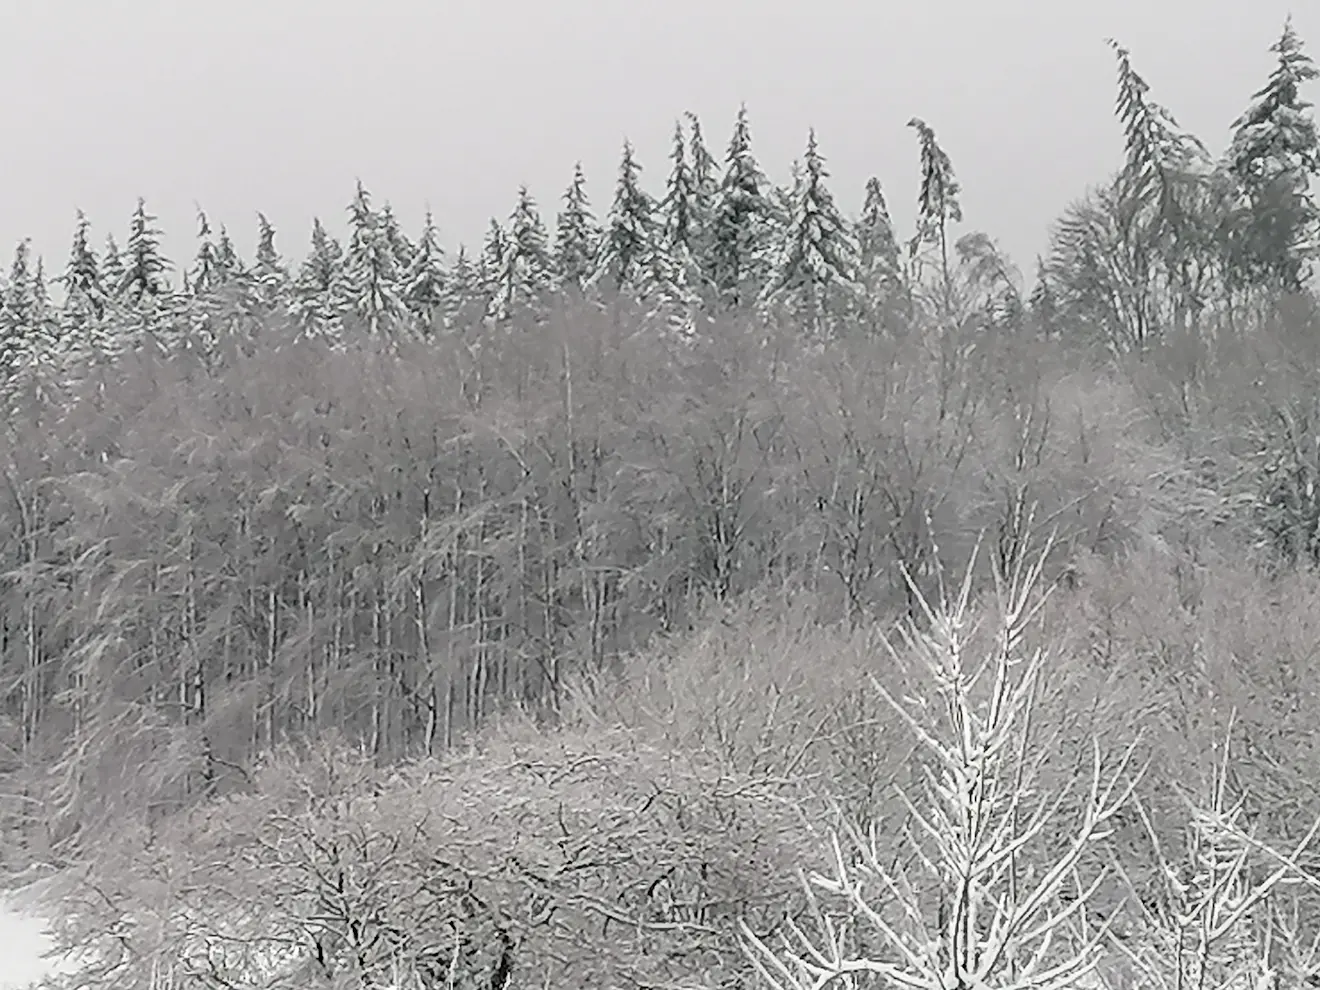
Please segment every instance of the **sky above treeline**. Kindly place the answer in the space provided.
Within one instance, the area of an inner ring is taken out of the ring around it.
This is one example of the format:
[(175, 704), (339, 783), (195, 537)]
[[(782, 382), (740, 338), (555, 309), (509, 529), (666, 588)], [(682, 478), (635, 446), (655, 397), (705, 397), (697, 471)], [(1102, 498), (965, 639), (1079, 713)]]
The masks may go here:
[(1054, 217), (1121, 162), (1121, 133), (1113, 114), (1115, 66), (1106, 36), (1126, 46), (1157, 100), (1218, 153), (1234, 120), (1274, 66), (1270, 51), (1290, 10), (1300, 36), (1320, 54), (1320, 2), (1290, 6), (1288, 0), (996, 0), (811, 0), (553, 0), (229, 0), (221, 5), (152, 0), (45, 0), (6, 4), (0, 42), (0, 140), (0, 264), (26, 236), (54, 274), (64, 263), (77, 207), (89, 214), (97, 246), (110, 231), (122, 242), (138, 195), (159, 218), (169, 256), (185, 264), (194, 253), (197, 204), (250, 255), (261, 209), (277, 228), (280, 251), (301, 258), (316, 214), (341, 232), (357, 178), (414, 233), (430, 205), (447, 248), (479, 244), (491, 215), (506, 219), (526, 182), (550, 224), (576, 160), (582, 160), (598, 215), (610, 204), (622, 140), (634, 142), (651, 191), (662, 192), (674, 119), (689, 109), (699, 115), (713, 152), (721, 159), (739, 103), (748, 104), (755, 152), (772, 180), (785, 182), (814, 125), (840, 206), (855, 213), (868, 175), (880, 177), (902, 238), (910, 234), (919, 177), (915, 137), (905, 123), (918, 115), (933, 126), (963, 182), (966, 228), (989, 232), (1029, 274)]

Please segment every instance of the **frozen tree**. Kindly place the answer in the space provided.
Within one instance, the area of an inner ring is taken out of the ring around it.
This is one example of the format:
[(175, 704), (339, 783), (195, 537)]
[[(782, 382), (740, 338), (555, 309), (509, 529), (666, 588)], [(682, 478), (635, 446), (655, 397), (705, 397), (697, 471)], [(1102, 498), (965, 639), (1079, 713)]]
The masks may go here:
[(665, 248), (676, 254), (690, 254), (695, 250), (700, 221), (697, 215), (697, 193), (694, 175), (688, 161), (688, 153), (681, 121), (675, 121), (670, 159), (671, 165), (664, 198), (659, 205), (660, 224)]
[(524, 184), (519, 189), (517, 203), (510, 217), (508, 237), (501, 261), (500, 278), (500, 312), (506, 316), (516, 309), (533, 301), (549, 290), (553, 281), (553, 266), (547, 233), (536, 203)]
[(371, 206), (369, 194), (360, 180), (349, 208), (351, 234), (345, 258), (345, 277), (352, 310), (370, 334), (393, 332), (405, 311), (397, 289), (401, 273), (395, 240), (389, 229), (388, 215), (375, 213)]
[(555, 263), (561, 284), (582, 289), (592, 274), (600, 237), (600, 228), (592, 211), (586, 189), (586, 180), (580, 162), (575, 165), (573, 178), (563, 197), (563, 207), (558, 213), (556, 226)]
[(900, 313), (905, 309), (905, 288), (901, 253), (879, 179), (873, 176), (866, 182), (862, 212), (854, 228), (859, 253), (859, 279), (863, 293), (866, 311), (871, 319), (883, 324), (889, 315)]
[(17, 245), (0, 301), (0, 387), (5, 386), (18, 373), (50, 358), (56, 349), (58, 330), (51, 309), (42, 265), (32, 260), (29, 240), (25, 239)]
[(124, 262), (122, 253), (112, 232), (107, 234), (101, 260), (101, 269), (102, 283), (106, 289), (108, 298), (118, 300), (120, 296), (124, 277)]
[(914, 117), (907, 124), (917, 132), (920, 154), (921, 181), (918, 199), (917, 229), (909, 244), (909, 254), (915, 260), (923, 246), (937, 249), (939, 270), (943, 292), (944, 311), (947, 315), (952, 307), (952, 273), (950, 261), (949, 225), (963, 220), (959, 196), (961, 191), (951, 160), (939, 143), (933, 130), (925, 121)]
[(97, 258), (88, 241), (90, 223), (83, 211), (79, 210), (74, 235), (64, 272), (57, 280), (64, 290), (65, 329), (75, 332), (84, 331), (104, 316), (106, 295)]
[(1303, 87), (1320, 75), (1288, 18), (1280, 39), (1271, 47), (1278, 61), (1265, 86), (1254, 94), (1251, 105), (1235, 122), (1226, 165), (1244, 196), (1247, 213), (1244, 248), (1238, 260), (1248, 281), (1269, 283), (1296, 292), (1308, 278), (1310, 263), (1320, 248), (1320, 211), (1310, 191), (1310, 179), (1320, 173), (1320, 144), (1311, 104), (1300, 95)]
[(719, 165), (707, 147), (699, 119), (694, 113), (688, 111), (685, 115), (688, 122), (689, 139), (688, 146), (688, 160), (692, 177), (692, 207), (699, 228), (709, 225), (714, 213), (719, 187)]
[(614, 199), (605, 221), (593, 279), (616, 289), (631, 288), (645, 292), (657, 247), (656, 203), (640, 184), (641, 167), (630, 142), (624, 141)]
[(130, 233), (125, 247), (123, 269), (119, 285), (119, 294), (133, 304), (141, 306), (147, 301), (163, 301), (169, 292), (167, 277), (170, 266), (161, 251), (161, 231), (154, 226), (156, 217), (146, 211), (144, 199), (139, 197), (130, 225)]
[(762, 303), (786, 311), (800, 323), (804, 332), (813, 335), (825, 332), (831, 323), (855, 308), (860, 295), (857, 277), (858, 249), (850, 225), (841, 214), (826, 183), (828, 172), (813, 129), (809, 133), (803, 165), (798, 173), (789, 205), (790, 214), (780, 254), (762, 296)]
[(444, 310), (447, 322), (454, 327), (466, 327), (473, 319), (482, 319), (486, 316), (489, 299), (483, 279), (481, 261), (474, 261), (464, 245), (460, 245), (449, 272), (444, 293)]
[(444, 254), (430, 207), (425, 212), (422, 230), (409, 264), (403, 274), (400, 287), (400, 292), (405, 305), (416, 324), (426, 334), (443, 325), (445, 306), (445, 289)]
[(509, 249), (507, 233), (496, 217), (491, 216), (476, 265), (477, 281), (480, 287), (479, 292), (487, 317), (496, 317), (500, 295), (501, 278), (504, 268), (506, 255)]
[(767, 278), (773, 246), (771, 206), (767, 196), (768, 183), (751, 150), (751, 137), (747, 111), (744, 104), (738, 112), (725, 160), (725, 170), (717, 193), (708, 241), (707, 274), (722, 304), (736, 307), (757, 297)]
[(255, 263), (251, 272), (253, 286), (262, 305), (268, 311), (273, 310), (283, 297), (288, 279), (288, 271), (275, 246), (275, 230), (265, 215), (259, 212), (257, 216), (259, 227)]
[(291, 290), (291, 313), (305, 336), (334, 339), (341, 331), (341, 319), (347, 305), (347, 287), (345, 283), (342, 248), (336, 239), (329, 235), (319, 218), (313, 221), (310, 251), (296, 273)]
[(662, 280), (698, 300), (703, 279), (701, 261), (704, 254), (704, 239), (710, 220), (710, 191), (709, 164), (705, 166), (707, 187), (704, 191), (690, 160), (692, 146), (686, 143), (681, 122), (676, 121), (670, 158), (671, 168), (664, 197), (659, 206), (659, 224), (660, 244), (664, 257), (656, 260), (666, 268), (661, 275)]

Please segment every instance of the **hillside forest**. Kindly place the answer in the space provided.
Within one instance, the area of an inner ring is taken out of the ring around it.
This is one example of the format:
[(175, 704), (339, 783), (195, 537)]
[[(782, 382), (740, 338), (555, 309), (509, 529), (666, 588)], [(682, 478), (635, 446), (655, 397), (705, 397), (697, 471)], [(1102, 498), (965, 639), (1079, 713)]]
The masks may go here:
[(253, 258), (199, 210), (194, 254), (171, 261), (145, 199), (118, 240), (79, 212), (62, 270), (18, 244), (0, 294), (0, 862), (8, 885), (57, 918), (56, 937), (82, 964), (60, 985), (135, 990), (274, 987), (1002, 990), (1292, 988), (1320, 980), (1316, 699), (1320, 688), (1320, 218), (1314, 65), (1289, 22), (1222, 149), (1208, 149), (1156, 100), (1125, 48), (1112, 41), (1125, 162), (1058, 217), (1046, 253), (1025, 275), (963, 211), (954, 157), (923, 118), (908, 128), (921, 169), (915, 230), (895, 230), (880, 177), (867, 181), (860, 215), (842, 214), (816, 132), (781, 186), (757, 160), (746, 106), (715, 150), (695, 115), (679, 117), (667, 166), (647, 173), (629, 143), (598, 209), (579, 166), (547, 211), (525, 186), (478, 246), (445, 249), (436, 217), (406, 222), (361, 181), (348, 199), (344, 240), (318, 219), (297, 259), (262, 213)]

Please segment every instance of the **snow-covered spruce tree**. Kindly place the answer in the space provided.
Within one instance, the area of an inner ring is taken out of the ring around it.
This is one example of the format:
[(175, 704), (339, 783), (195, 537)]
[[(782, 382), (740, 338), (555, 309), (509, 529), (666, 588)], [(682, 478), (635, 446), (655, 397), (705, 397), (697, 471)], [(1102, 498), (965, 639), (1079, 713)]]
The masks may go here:
[(519, 187), (517, 202), (509, 220), (508, 238), (502, 261), (498, 307), (501, 318), (506, 318), (513, 313), (535, 305), (544, 298), (553, 285), (554, 275), (548, 236), (537, 205), (526, 184)]
[(1007, 576), (995, 571), (997, 593), (985, 609), (992, 627), (978, 631), (971, 597), (971, 565), (957, 595), (931, 602), (911, 583), (925, 620), (899, 627), (900, 642), (883, 641), (888, 653), (899, 665), (912, 661), (921, 686), (901, 700), (875, 686), (914, 735), (925, 783), (920, 793), (903, 793), (911, 824), (886, 830), (873, 825), (866, 834), (851, 826), (832, 837), (832, 870), (806, 879), (816, 921), (811, 931), (792, 922), (777, 948), (744, 925), (748, 955), (767, 984), (777, 990), (821, 990), (828, 986), (884, 985), (911, 990), (1065, 990), (1089, 972), (1105, 937), (1104, 930), (1077, 937), (1076, 925), (1107, 874), (1091, 853), (1108, 836), (1115, 814), (1127, 804), (1141, 774), (1133, 770), (1135, 743), (1121, 754), (1103, 754), (1097, 741), (1077, 754), (1078, 772), (1057, 782), (1043, 770), (1047, 760), (1062, 756), (1064, 728), (1041, 725), (1037, 709), (1055, 664), (1025, 641), (1041, 607), (1043, 555), (1030, 565), (1019, 555)]
[(414, 324), (423, 334), (433, 333), (445, 326), (445, 301), (446, 277), (444, 267), (444, 253), (431, 209), (427, 207), (425, 214), (422, 229), (413, 251), (411, 260), (401, 279), (400, 294)]
[(89, 242), (90, 223), (83, 211), (79, 210), (74, 234), (64, 272), (56, 279), (62, 287), (64, 296), (59, 317), (62, 328), (61, 335), (67, 346), (76, 351), (86, 346), (95, 346), (98, 350), (107, 343), (101, 337), (106, 309), (107, 294), (101, 279), (101, 273), (97, 257)]
[(491, 216), (476, 265), (477, 282), (482, 309), (487, 319), (497, 319), (499, 314), (500, 289), (505, 260), (508, 249), (508, 235), (504, 228), (495, 217)]
[(880, 181), (874, 175), (866, 183), (862, 211), (854, 227), (859, 259), (858, 276), (862, 292), (862, 317), (872, 329), (894, 331), (907, 325), (911, 314), (901, 253)]
[(17, 244), (8, 277), (0, 286), (0, 390), (7, 399), (12, 399), (16, 392), (45, 389), (56, 381), (60, 329), (50, 298), (41, 260), (32, 258), (29, 241), (25, 240)]
[(342, 330), (342, 318), (349, 304), (348, 289), (345, 278), (342, 247), (326, 230), (318, 217), (313, 222), (310, 251), (298, 269), (292, 284), (290, 310), (301, 334), (312, 339), (339, 340)]
[(614, 198), (605, 220), (591, 282), (617, 292), (627, 290), (639, 296), (648, 291), (655, 254), (659, 245), (655, 201), (640, 185), (641, 168), (630, 142), (624, 141)]
[(161, 251), (161, 231), (155, 227), (156, 217), (146, 211), (144, 198), (139, 197), (130, 225), (130, 230), (123, 254), (123, 270), (120, 280), (118, 294), (132, 304), (141, 307), (152, 302), (164, 302), (169, 294), (168, 274), (171, 266)]
[(744, 104), (739, 110), (726, 155), (724, 172), (718, 190), (708, 238), (707, 277), (722, 307), (735, 309), (753, 302), (764, 288), (773, 262), (774, 240), (767, 180), (751, 150), (751, 136), (747, 110)]
[(698, 231), (704, 235), (713, 219), (719, 190), (719, 168), (718, 163), (707, 147), (699, 119), (695, 113), (685, 112), (689, 133), (688, 158), (692, 179), (692, 207)]
[(1244, 220), (1237, 232), (1242, 246), (1236, 257), (1245, 282), (1298, 292), (1312, 274), (1312, 264), (1320, 249), (1320, 210), (1311, 192), (1310, 180), (1320, 174), (1320, 140), (1310, 103), (1301, 96), (1302, 88), (1320, 75), (1288, 18), (1280, 38), (1271, 48), (1278, 61), (1265, 86), (1254, 94), (1249, 108), (1236, 120), (1226, 164), (1245, 203)]
[(123, 284), (125, 271), (123, 254), (112, 232), (107, 233), (101, 257), (101, 269), (102, 283), (106, 290), (108, 301), (119, 301), (121, 297), (121, 288)]
[(560, 286), (580, 290), (584, 288), (594, 270), (594, 262), (599, 248), (600, 228), (592, 211), (586, 188), (586, 179), (580, 162), (575, 165), (572, 180), (563, 197), (563, 206), (557, 215), (554, 254), (555, 267)]
[(279, 308), (284, 299), (288, 285), (289, 273), (275, 245), (276, 231), (264, 213), (258, 212), (258, 239), (254, 264), (250, 272), (253, 291), (264, 315), (268, 316)]
[(909, 242), (909, 256), (915, 262), (920, 260), (920, 250), (933, 247), (937, 252), (943, 318), (952, 318), (953, 300), (953, 276), (950, 260), (950, 225), (962, 221), (963, 217), (959, 198), (961, 190), (950, 158), (940, 145), (932, 128), (922, 119), (913, 117), (907, 125), (917, 131), (920, 155), (921, 182), (918, 199), (918, 212), (916, 232)]
[(395, 236), (391, 231), (387, 215), (376, 213), (372, 208), (369, 193), (359, 179), (354, 197), (348, 208), (351, 232), (344, 260), (344, 280), (352, 314), (370, 335), (392, 335), (398, 331), (405, 315), (405, 308), (399, 296), (398, 282), (401, 274)]
[(839, 211), (826, 182), (829, 175), (813, 129), (809, 133), (805, 155), (790, 198), (788, 219), (780, 253), (760, 299), (762, 307), (788, 315), (808, 336), (821, 337), (828, 335), (837, 323), (855, 313), (863, 293), (858, 279), (859, 251), (850, 225)]
[(469, 254), (465, 245), (460, 245), (448, 274), (444, 290), (444, 310), (446, 325), (458, 329), (465, 329), (486, 318), (488, 300), (479, 260), (475, 261)]

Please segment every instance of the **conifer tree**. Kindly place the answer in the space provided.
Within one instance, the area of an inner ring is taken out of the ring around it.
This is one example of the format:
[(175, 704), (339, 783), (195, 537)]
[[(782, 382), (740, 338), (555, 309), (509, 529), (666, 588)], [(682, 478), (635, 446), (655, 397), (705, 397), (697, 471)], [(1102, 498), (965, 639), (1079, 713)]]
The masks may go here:
[(409, 264), (402, 277), (400, 288), (401, 297), (415, 323), (423, 333), (429, 333), (441, 327), (445, 320), (446, 296), (446, 279), (444, 269), (444, 253), (430, 207), (425, 212), (422, 230)]
[(726, 155), (724, 172), (717, 194), (708, 242), (708, 278), (723, 305), (735, 308), (756, 298), (766, 282), (773, 249), (771, 207), (766, 194), (768, 183), (751, 149), (751, 137), (746, 106), (742, 105), (739, 110)]
[(489, 302), (479, 259), (474, 261), (464, 245), (460, 245), (448, 275), (444, 293), (444, 310), (447, 323), (452, 327), (465, 328), (474, 320), (480, 321), (485, 319)]
[(594, 270), (594, 263), (599, 247), (600, 229), (591, 208), (586, 189), (586, 179), (580, 162), (575, 165), (573, 178), (563, 197), (563, 207), (557, 215), (554, 263), (561, 285), (580, 290), (584, 287)]
[(336, 340), (342, 328), (341, 320), (347, 305), (347, 293), (343, 265), (343, 251), (337, 240), (327, 233), (320, 219), (313, 220), (310, 251), (300, 266), (291, 286), (291, 314), (303, 334), (309, 337)]
[(666, 193), (659, 206), (660, 224), (665, 248), (677, 254), (693, 254), (698, 230), (696, 182), (688, 160), (688, 152), (681, 121), (675, 121), (670, 159), (671, 168), (667, 182)]
[(688, 158), (691, 171), (693, 192), (692, 205), (698, 228), (704, 231), (709, 225), (713, 217), (719, 189), (719, 165), (706, 145), (700, 122), (696, 114), (689, 111), (685, 115), (688, 122), (689, 135)]
[(942, 289), (945, 316), (952, 311), (952, 272), (950, 264), (949, 224), (963, 220), (959, 197), (961, 190), (949, 156), (940, 145), (933, 130), (924, 120), (913, 117), (907, 125), (917, 131), (920, 153), (921, 181), (918, 202), (917, 229), (909, 244), (909, 255), (915, 259), (923, 245), (937, 248)]
[(267, 313), (273, 311), (281, 301), (288, 281), (288, 272), (275, 246), (276, 232), (264, 213), (258, 212), (258, 242), (251, 277), (255, 293), (260, 304)]
[(859, 259), (859, 276), (867, 315), (874, 322), (885, 323), (890, 318), (906, 311), (902, 260), (901, 253), (879, 179), (873, 176), (866, 182), (863, 207), (855, 228)]
[(643, 293), (647, 290), (657, 245), (655, 201), (640, 185), (641, 167), (630, 142), (624, 141), (614, 199), (606, 219), (597, 257), (593, 282), (606, 285), (615, 290), (630, 288)]
[(1234, 123), (1234, 132), (1226, 163), (1245, 200), (1247, 221), (1243, 239), (1246, 243), (1238, 261), (1244, 267), (1246, 280), (1298, 292), (1309, 277), (1311, 262), (1320, 250), (1320, 211), (1310, 189), (1311, 179), (1320, 174), (1320, 139), (1310, 103), (1300, 95), (1305, 85), (1320, 76), (1288, 17), (1281, 37), (1271, 48), (1278, 61), (1265, 86), (1255, 93), (1251, 105)]
[(503, 227), (495, 217), (491, 217), (476, 266), (476, 273), (485, 314), (489, 317), (497, 317), (500, 298), (501, 280), (505, 266), (505, 260), (508, 250), (508, 236)]
[[(675, 290), (699, 302), (703, 282), (702, 263), (705, 233), (710, 221), (709, 186), (704, 193), (699, 186), (697, 176), (689, 160), (691, 145), (686, 143), (681, 121), (676, 121), (670, 158), (671, 168), (664, 197), (659, 206), (659, 238), (660, 255), (655, 261), (665, 269), (657, 273), (661, 282), (673, 283)], [(708, 185), (710, 164), (706, 164)]]
[(780, 256), (763, 293), (762, 304), (785, 309), (795, 317), (810, 336), (826, 332), (833, 322), (854, 311), (860, 296), (857, 274), (859, 265), (858, 250), (850, 225), (841, 214), (825, 181), (829, 175), (813, 129), (809, 133), (803, 164), (799, 170), (789, 205), (790, 215)]
[(370, 334), (395, 332), (406, 311), (397, 291), (401, 274), (395, 244), (385, 219), (373, 211), (367, 191), (360, 180), (349, 208), (351, 232), (345, 259), (345, 276), (353, 312)]
[(548, 241), (548, 236), (537, 206), (527, 187), (523, 185), (519, 190), (517, 203), (510, 217), (509, 234), (501, 262), (500, 287), (500, 312), (505, 315), (511, 314), (515, 309), (542, 296), (552, 285), (553, 267)]
[(124, 253), (124, 264), (118, 294), (134, 305), (140, 306), (149, 301), (156, 302), (164, 301), (169, 291), (167, 276), (170, 266), (160, 250), (161, 232), (154, 225), (157, 218), (146, 211), (144, 201), (140, 196), (130, 224), (130, 232)]
[(107, 234), (101, 260), (101, 269), (102, 283), (106, 290), (108, 300), (116, 301), (120, 299), (125, 276), (124, 257), (112, 232)]
[(77, 213), (77, 224), (64, 273), (57, 279), (64, 291), (63, 311), (66, 318), (66, 329), (79, 330), (88, 328), (93, 321), (99, 321), (104, 316), (106, 295), (97, 258), (88, 241), (90, 224), (85, 214), (80, 209)]
[(0, 298), (0, 387), (5, 387), (15, 374), (51, 358), (55, 350), (57, 334), (49, 304), (49, 298), (45, 284), (43, 266), (32, 259), (29, 240), (25, 239), (16, 246), (9, 273)]

